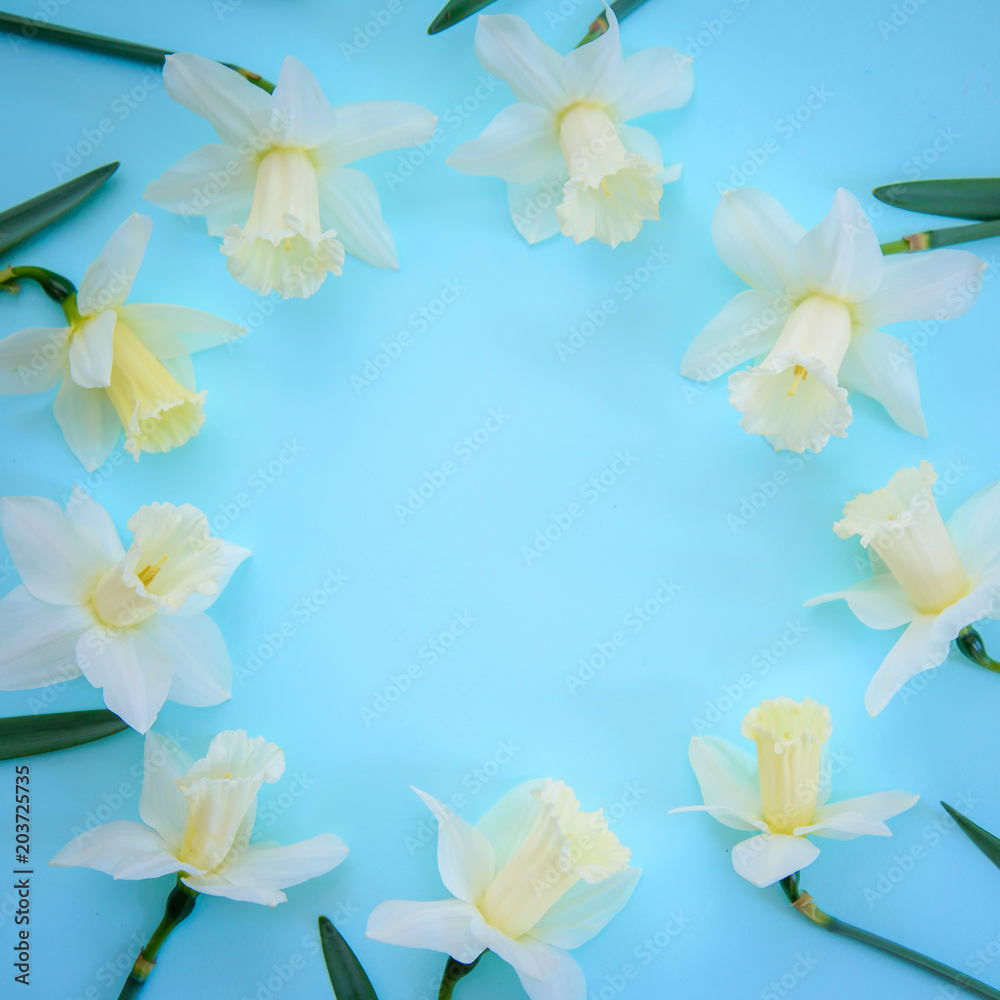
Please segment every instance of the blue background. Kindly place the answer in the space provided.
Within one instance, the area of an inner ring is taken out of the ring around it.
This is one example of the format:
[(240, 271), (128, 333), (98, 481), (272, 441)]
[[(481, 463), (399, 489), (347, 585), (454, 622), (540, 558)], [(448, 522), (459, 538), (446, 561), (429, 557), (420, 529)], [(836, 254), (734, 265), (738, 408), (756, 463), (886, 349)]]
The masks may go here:
[[(958, 658), (913, 684), (874, 721), (864, 713), (863, 690), (897, 634), (866, 630), (842, 604), (803, 610), (804, 599), (858, 579), (861, 549), (830, 531), (844, 501), (925, 457), (953, 475), (939, 502), (945, 514), (1000, 473), (996, 450), (999, 283), (989, 279), (974, 310), (945, 327), (891, 327), (914, 345), (930, 439), (904, 434), (876, 404), (856, 396), (850, 436), (803, 460), (741, 432), (722, 380), (703, 388), (678, 376), (680, 358), (697, 331), (743, 286), (716, 258), (708, 227), (721, 187), (750, 181), (775, 195), (808, 227), (822, 219), (838, 185), (857, 193), (883, 241), (924, 227), (928, 219), (877, 206), (868, 191), (893, 180), (996, 172), (998, 12), (988, 4), (853, 0), (832, 4), (654, 0), (623, 24), (624, 50), (668, 43), (695, 55), (696, 91), (688, 107), (641, 120), (685, 174), (663, 194), (661, 220), (618, 249), (558, 237), (529, 248), (509, 223), (503, 182), (453, 173), (443, 160), (511, 101), (507, 88), (481, 88), (471, 20), (433, 39), (423, 34), (439, 4), (405, 0), (363, 49), (353, 41), (382, 3), (175, 0), (171, 5), (49, 0), (12, 6), (85, 29), (240, 62), (275, 80), (286, 52), (313, 68), (331, 101), (405, 97), (440, 113), (443, 139), (425, 154), (390, 152), (367, 161), (399, 248), (401, 271), (377, 271), (353, 259), (310, 300), (272, 303), (235, 284), (204, 228), (141, 202), (146, 183), (213, 134), (208, 124), (166, 98), (158, 72), (44, 44), (1, 39), (0, 85), (8, 107), (1, 202), (9, 205), (113, 158), (123, 167), (89, 206), (6, 256), (6, 263), (38, 263), (75, 279), (130, 211), (148, 211), (156, 227), (131, 299), (189, 304), (255, 327), (244, 343), (197, 356), (198, 387), (208, 389), (206, 428), (183, 449), (134, 462), (121, 451), (89, 479), (65, 446), (51, 412), (52, 394), (2, 398), (2, 493), (62, 498), (81, 479), (121, 526), (138, 506), (156, 500), (197, 504), (222, 536), (254, 550), (214, 609), (239, 674), (230, 703), (203, 711), (167, 704), (157, 725), (197, 754), (217, 730), (243, 727), (285, 748), (287, 776), (261, 794), (263, 836), (288, 841), (334, 830), (353, 850), (341, 868), (299, 888), (276, 910), (208, 898), (166, 947), (147, 996), (250, 1000), (330, 996), (314, 933), (318, 913), (335, 918), (386, 1000), (435, 996), (443, 956), (365, 941), (366, 916), (384, 898), (442, 898), (426, 814), (409, 783), (451, 802), (471, 821), (520, 780), (552, 774), (572, 784), (587, 809), (604, 803), (645, 874), (629, 907), (577, 955), (598, 998), (950, 997), (932, 976), (817, 930), (790, 911), (778, 889), (758, 890), (734, 874), (728, 854), (738, 835), (701, 815), (667, 816), (669, 808), (701, 801), (685, 752), (696, 730), (737, 740), (742, 714), (764, 696), (812, 696), (832, 707), (836, 799), (896, 787), (921, 793), (919, 805), (892, 823), (894, 838), (819, 842), (823, 853), (802, 880), (825, 909), (999, 983), (1000, 969), (970, 964), (977, 949), (1000, 955), (1000, 875), (943, 816), (941, 797), (1000, 831), (996, 732), (1000, 679)], [(133, 733), (31, 763), (34, 812), (33, 995), (51, 1000), (113, 1000), (135, 949), (158, 922), (170, 881), (117, 883), (98, 872), (48, 869), (40, 864), (95, 818), (136, 819), (142, 739)], [(525, 15), (545, 39), (566, 52), (585, 31), (596, 4), (509, 0), (494, 7)], [(0, 696), (2, 715), (100, 706), (100, 694), (80, 680), (63, 689)], [(61, 321), (56, 306), (31, 287), (1, 303), (3, 332)], [(468, 1000), (520, 996), (515, 973), (492, 956), (458, 990)], [(0, 983), (13, 996), (11, 875), (0, 879)], [(0, 872), (12, 863), (13, 765), (0, 770)], [(522, 549), (576, 500), (585, 513), (530, 565)], [(457, 469), (411, 518), (396, 507), (449, 457)], [(575, 692), (567, 678), (619, 631), (628, 641)], [(412, 341), (368, 386), (351, 381), (403, 330)], [(580, 493), (622, 450), (635, 460), (593, 503)], [(484, 424), (492, 407), (509, 417), (466, 462), (453, 447)], [(425, 647), (460, 613), (476, 620), (434, 664)], [(362, 716), (413, 662), (423, 674), (375, 719)], [(616, 311), (572, 354), (557, 350), (609, 298)], [(451, 281), (463, 290), (422, 332), (412, 319)], [(348, 581), (322, 604), (304, 604), (338, 570)], [(0, 591), (19, 582), (0, 548)], [(998, 243), (976, 244), (995, 278)], [(670, 258), (654, 272), (641, 270), (654, 250)], [(113, 125), (88, 155), (86, 132)], [(657, 607), (659, 580), (680, 589)], [(1000, 629), (986, 624), (984, 637), (1000, 650)], [(650, 600), (646, 621), (626, 616)]]

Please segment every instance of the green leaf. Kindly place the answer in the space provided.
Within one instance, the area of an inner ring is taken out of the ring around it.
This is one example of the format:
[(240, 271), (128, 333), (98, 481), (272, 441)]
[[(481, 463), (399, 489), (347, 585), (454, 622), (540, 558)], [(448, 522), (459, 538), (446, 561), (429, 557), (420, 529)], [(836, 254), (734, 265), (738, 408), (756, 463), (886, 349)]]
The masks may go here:
[(1000, 178), (967, 178), (911, 181), (882, 186), (874, 189), (873, 193), (879, 200), (896, 207), (927, 214), (984, 221), (1000, 219)]
[[(167, 56), (174, 53), (169, 50), (60, 26), (49, 22), (8, 13), (0, 12), (0, 31), (20, 35), (27, 39), (37, 39), (140, 63), (162, 66)], [(254, 72), (232, 63), (221, 63), (245, 77), (248, 81), (271, 94), (275, 85)]]
[(97, 189), (118, 169), (119, 163), (115, 161), (104, 165), (33, 198), (0, 213), (0, 253), (63, 216)]
[(88, 743), (114, 734), (129, 727), (115, 714), (105, 709), (94, 710), (63, 713), (53, 713), (35, 716), (23, 716), (0, 719), (0, 760), (5, 760), (33, 756)]
[(942, 800), (941, 804), (963, 831), (994, 865), (1000, 868), (1000, 839), (982, 828), (954, 809)]
[(319, 916), (319, 929), (324, 957), (336, 1000), (377, 1000), (377, 996), (365, 971), (349, 946), (330, 920), (324, 916)]
[(436, 34), (476, 13), (493, 2), (493, 0), (449, 0), (434, 19), (427, 30), (427, 34)]

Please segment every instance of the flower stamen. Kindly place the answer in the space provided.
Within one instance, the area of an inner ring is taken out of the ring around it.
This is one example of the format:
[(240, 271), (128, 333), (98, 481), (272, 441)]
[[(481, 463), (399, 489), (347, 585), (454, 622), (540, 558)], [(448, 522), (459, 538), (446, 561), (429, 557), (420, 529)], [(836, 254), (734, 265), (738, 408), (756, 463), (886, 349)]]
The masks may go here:
[(168, 559), (168, 555), (164, 555), (154, 564), (148, 565), (141, 571), (137, 575), (144, 588), (148, 588), (158, 573), (163, 564)]
[(804, 381), (808, 374), (808, 370), (799, 364), (796, 364), (793, 369), (794, 377), (792, 384), (787, 393), (788, 397), (794, 397), (796, 391), (800, 383)]

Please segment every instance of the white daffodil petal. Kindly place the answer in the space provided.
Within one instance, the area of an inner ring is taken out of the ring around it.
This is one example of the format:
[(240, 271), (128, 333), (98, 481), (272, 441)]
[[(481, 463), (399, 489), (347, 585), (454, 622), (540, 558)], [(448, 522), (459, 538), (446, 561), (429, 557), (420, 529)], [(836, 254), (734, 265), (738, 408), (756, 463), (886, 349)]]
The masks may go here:
[(74, 330), (68, 351), (69, 371), (74, 382), (85, 388), (105, 388), (110, 384), (113, 361), (113, 341), (117, 315), (114, 309), (108, 309), (84, 322)]
[(613, 9), (605, 6), (608, 27), (599, 37), (586, 44), (573, 49), (562, 59), (561, 80), (567, 97), (572, 101), (588, 102), (600, 106), (613, 105), (624, 95), (627, 85), (618, 21)]
[(0, 527), (14, 563), (25, 586), (35, 597), (53, 604), (82, 605), (88, 602), (96, 582), (106, 569), (104, 542), (87, 524), (69, 519), (56, 503), (46, 498), (36, 497), (5, 497), (0, 500)]
[(477, 905), (493, 879), (495, 872), (495, 858), (493, 848), (486, 836), (437, 800), (418, 789), (414, 788), (415, 792), (434, 815), (438, 826), (438, 864), (442, 881), (449, 892), (459, 899)]
[(543, 918), (530, 932), (531, 937), (557, 948), (570, 950), (579, 947), (600, 932), (631, 898), (641, 874), (639, 869), (628, 868), (596, 884), (578, 883), (549, 909)]
[(795, 247), (805, 234), (805, 229), (790, 216), (775, 198), (756, 188), (742, 187), (724, 191), (713, 217), (711, 227), (713, 242), (722, 261), (749, 284), (787, 297), (801, 294), (805, 289), (796, 260)]
[(369, 917), (366, 934), (369, 939), (405, 947), (427, 949), (442, 952), (465, 964), (470, 964), (485, 950), (485, 946), (475, 940), (471, 931), (472, 919), (478, 915), (475, 907), (456, 899), (431, 902), (416, 902), (393, 900), (378, 905)]
[(182, 843), (188, 812), (186, 799), (175, 780), (185, 774), (193, 761), (172, 739), (153, 732), (148, 732), (145, 739), (142, 787), (139, 804), (139, 811), (143, 822), (157, 832), (175, 853)]
[(884, 660), (870, 683), (865, 696), (865, 706), (870, 715), (875, 716), (885, 708), (893, 696), (915, 675), (938, 666), (946, 659), (949, 651), (949, 641), (935, 641), (932, 636), (935, 615), (923, 615), (913, 620), (904, 633)]
[(962, 504), (954, 513), (947, 526), (948, 533), (969, 576), (979, 576), (985, 568), (1000, 555), (1000, 480), (980, 490)]
[(143, 824), (131, 821), (115, 821), (95, 828), (77, 837), (59, 851), (49, 864), (58, 867), (86, 867), (111, 875), (118, 879), (134, 880), (159, 877), (169, 873), (190, 870), (190, 866), (185, 865), (174, 857), (167, 843), (154, 831)]
[(165, 89), (171, 98), (210, 122), (223, 142), (237, 148), (244, 142), (259, 149), (262, 143), (262, 130), (269, 125), (271, 96), (236, 72), (214, 61), (192, 53), (176, 53), (166, 57), (163, 72)]
[(519, 975), (524, 975), (537, 980), (548, 978), (556, 971), (558, 960), (555, 950), (543, 945), (538, 946), (526, 936), (515, 941), (485, 921), (478, 910), (472, 920), (472, 932), (478, 941), (515, 969)]
[(584, 1000), (587, 994), (586, 981), (583, 971), (574, 959), (563, 951), (529, 940), (522, 943), (528, 951), (543, 953), (549, 958), (554, 958), (557, 962), (555, 969), (544, 979), (535, 979), (518, 970), (520, 982), (530, 1000)]
[(176, 305), (136, 303), (121, 307), (118, 312), (120, 318), (159, 360), (166, 361), (213, 347), (232, 344), (246, 334), (246, 328), (206, 312)]
[(518, 231), (530, 245), (551, 237), (561, 229), (556, 210), (561, 201), (563, 186), (567, 176), (560, 162), (559, 170), (532, 184), (524, 185), (508, 184), (508, 204), (511, 218)]
[(479, 136), (459, 145), (447, 158), (447, 165), (466, 174), (495, 176), (515, 184), (529, 184), (550, 173), (561, 157), (557, 116), (550, 110), (535, 104), (519, 102), (508, 106), (498, 113)]
[(912, 807), (918, 800), (920, 796), (897, 790), (892, 790), (859, 797), (821, 806), (816, 809), (812, 824), (796, 831), (798, 835), (813, 834), (834, 839), (853, 839), (862, 835), (892, 836), (884, 821), (893, 817)]
[(303, 841), (288, 845), (252, 845), (223, 864), (217, 873), (231, 885), (243, 887), (282, 890), (327, 873), (340, 864), (347, 856), (349, 849), (342, 839), (328, 832)]
[[(649, 164), (663, 166), (663, 156), (661, 147), (655, 137), (648, 131), (637, 126), (619, 125), (616, 132), (626, 151), (636, 153)], [(675, 165), (676, 171), (676, 176), (665, 177), (661, 175), (659, 179), (665, 183), (669, 180), (679, 179), (680, 173), (680, 165)]]
[(775, 344), (789, 312), (784, 302), (769, 291), (750, 289), (737, 295), (712, 319), (691, 344), (681, 361), (681, 375), (699, 381), (710, 381), (731, 369), (769, 351)]
[(122, 425), (106, 391), (102, 389), (86, 389), (79, 386), (70, 378), (64, 378), (52, 409), (68, 446), (87, 471), (92, 472), (102, 465), (113, 451), (122, 432)]
[(0, 394), (26, 394), (47, 391), (56, 385), (64, 374), (68, 339), (72, 328), (28, 328), (16, 332), (0, 340)]
[(146, 637), (169, 656), (172, 662), (172, 676), (167, 697), (176, 703), (196, 707), (206, 707), (219, 704), (231, 697), (232, 675), (232, 663), (221, 632), (216, 624), (206, 614), (187, 617), (172, 615), (154, 615), (138, 626)]
[[(756, 821), (762, 821), (762, 808), (757, 767), (753, 758), (727, 741), (717, 737), (692, 737), (689, 746), (689, 759), (699, 784), (706, 807), (726, 807), (733, 810), (736, 814), (751, 817)], [(734, 826), (725, 816), (714, 817), (727, 825)], [(735, 826), (744, 830), (746, 826)]]
[(87, 268), (80, 283), (77, 299), (77, 308), (83, 317), (92, 317), (105, 310), (114, 308), (123, 304), (128, 296), (139, 269), (151, 234), (153, 223), (149, 217), (134, 212), (111, 236), (99, 256)]
[(896, 579), (889, 572), (883, 572), (847, 587), (840, 591), (829, 593), (806, 601), (804, 606), (812, 606), (840, 599), (845, 600), (855, 616), (868, 627), (878, 629), (891, 629), (910, 622), (922, 614)]
[(78, 483), (74, 488), (64, 511), (66, 518), (85, 527), (92, 535), (102, 551), (105, 565), (110, 566), (119, 561), (125, 554), (125, 550), (113, 521), (107, 510), (90, 496)]
[(474, 43), (476, 54), (483, 68), (506, 82), (518, 100), (540, 105), (555, 111), (567, 104), (567, 96), (560, 80), (563, 57), (539, 38), (525, 20), (515, 15), (479, 15)]
[(1000, 618), (1000, 563), (987, 570), (968, 594), (940, 612), (935, 619), (931, 631), (931, 640), (949, 643), (955, 639), (966, 626), (985, 618)]
[(865, 329), (854, 333), (840, 370), (839, 381), (849, 390), (871, 397), (882, 404), (896, 423), (906, 431), (926, 438), (927, 430), (921, 406), (918, 381), (912, 352), (901, 340), (874, 329)]
[(256, 171), (257, 150), (245, 150), (218, 143), (201, 146), (185, 156), (148, 185), (143, 194), (144, 199), (168, 211), (189, 216), (211, 216), (238, 210), (245, 216), (252, 198)]
[(224, 590), (236, 568), (252, 554), (249, 550), (229, 542), (222, 541), (216, 557), (222, 565), (216, 583), (216, 592), (211, 594), (193, 593), (175, 610), (178, 616), (200, 615), (211, 607)]
[(540, 802), (533, 792), (544, 784), (544, 779), (535, 779), (520, 784), (507, 793), (478, 820), (476, 827), (489, 841), (493, 848), (497, 872), (503, 868), (533, 830), (540, 814)]
[(374, 184), (364, 171), (345, 168), (336, 168), (319, 175), (318, 180), (321, 219), (324, 228), (335, 230), (346, 251), (374, 267), (394, 269), (399, 267), (397, 252), (392, 234), (381, 214), (380, 200)]
[(765, 833), (770, 829), (767, 823), (759, 817), (759, 809), (757, 814), (721, 805), (692, 805), (677, 807), (669, 810), (668, 814), (691, 812), (705, 812), (717, 821), (733, 829), (744, 831), (758, 830)]
[(287, 900), (285, 893), (273, 886), (257, 883), (238, 885), (229, 881), (223, 873), (217, 871), (195, 876), (182, 878), (182, 883), (201, 894), (227, 898), (239, 902), (246, 902), (273, 907)]
[(327, 169), (346, 166), (358, 160), (390, 150), (426, 143), (434, 134), (437, 124), (437, 117), (424, 107), (408, 101), (385, 100), (354, 102), (338, 105), (335, 109), (335, 132), (330, 140), (311, 152), (320, 172)]
[(171, 683), (173, 668), (171, 656), (142, 632), (133, 628), (123, 628), (115, 634), (103, 626), (96, 626), (81, 637), (76, 646), (77, 662), (84, 675), (93, 686), (102, 688), (106, 706), (134, 729), (143, 734), (148, 731), (167, 698)]
[(851, 193), (842, 188), (837, 191), (830, 211), (824, 220), (808, 232), (797, 244), (796, 257), (800, 271), (809, 288), (845, 302), (861, 302), (870, 297), (880, 285), (883, 272), (883, 255), (877, 238), (859, 202)]
[(694, 85), (693, 60), (688, 56), (671, 47), (655, 46), (640, 50), (625, 59), (624, 68), (626, 83), (624, 94), (614, 103), (613, 110), (617, 118), (624, 122), (648, 113), (681, 107), (691, 99)]
[(313, 73), (299, 60), (289, 55), (284, 60), (272, 97), (272, 120), (278, 124), (279, 137), (274, 144), (307, 149), (312, 149), (326, 142), (335, 134), (337, 126), (337, 114), (329, 103)]
[(804, 837), (781, 834), (761, 834), (738, 843), (732, 850), (733, 866), (737, 873), (758, 887), (764, 888), (798, 871), (812, 863), (819, 854), (819, 848)]
[(0, 648), (0, 690), (11, 691), (43, 687), (80, 677), (80, 671), (76, 664), (75, 647), (77, 639), (95, 623), (89, 608), (70, 605), (51, 604), (32, 596), (25, 586), (19, 585), (0, 600), (0, 633), (4, 638)]
[(923, 253), (889, 255), (884, 261), (882, 281), (871, 296), (856, 305), (855, 310), (859, 324), (873, 328), (893, 323), (916, 320), (951, 319), (961, 315), (974, 303), (982, 286), (982, 273), (986, 265), (974, 254), (967, 251), (945, 248)]

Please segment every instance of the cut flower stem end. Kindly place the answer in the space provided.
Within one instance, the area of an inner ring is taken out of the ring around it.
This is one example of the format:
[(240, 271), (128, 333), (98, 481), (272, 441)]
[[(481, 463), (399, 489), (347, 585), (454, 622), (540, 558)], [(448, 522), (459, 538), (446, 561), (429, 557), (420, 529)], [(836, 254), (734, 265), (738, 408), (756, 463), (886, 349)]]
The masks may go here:
[(147, 943), (140, 952), (126, 981), (119, 996), (119, 1000), (131, 1000), (139, 995), (155, 965), (160, 948), (176, 926), (189, 916), (194, 908), (198, 893), (184, 885), (179, 874), (176, 884), (167, 899), (163, 918)]
[(958, 635), (956, 643), (960, 651), (971, 661), (993, 672), (1000, 672), (1000, 663), (990, 657), (987, 653), (981, 635), (971, 626), (967, 626)]
[(459, 962), (453, 958), (449, 957), (442, 977), (437, 1000), (451, 1000), (455, 986), (462, 979), (473, 971), (485, 953), (484, 952), (472, 962), (467, 964)]
[(941, 977), (976, 995), (1000, 1000), (1000, 991), (959, 971), (903, 946), (834, 918), (817, 907), (810, 894), (799, 888), (800, 872), (780, 880), (780, 886), (791, 904), (810, 921), (823, 929), (860, 942), (907, 961)]

